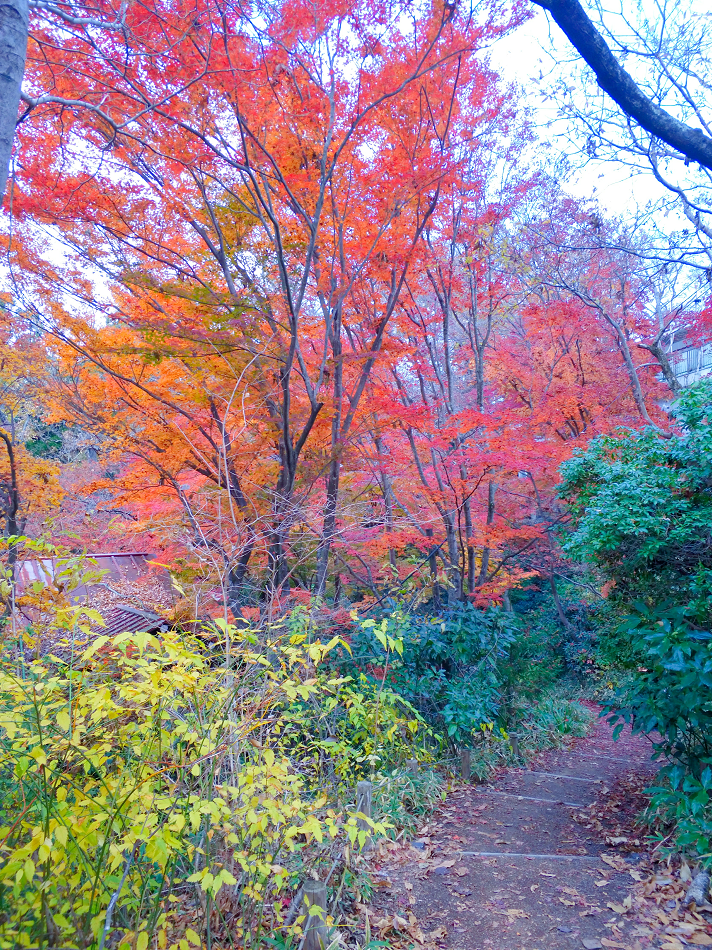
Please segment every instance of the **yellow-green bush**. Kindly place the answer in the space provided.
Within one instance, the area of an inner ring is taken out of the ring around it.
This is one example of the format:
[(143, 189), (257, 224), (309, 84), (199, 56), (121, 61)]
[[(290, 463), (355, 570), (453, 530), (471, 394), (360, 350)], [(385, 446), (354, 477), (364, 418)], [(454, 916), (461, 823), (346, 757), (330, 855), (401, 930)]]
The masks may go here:
[(48, 945), (83, 948), (200, 947), (211, 933), (212, 946), (257, 946), (264, 936), (282, 931), (298, 878), (322, 865), (345, 867), (360, 835), (352, 812), (321, 792), (313, 757), (322, 755), (318, 737), (295, 748), (293, 740), (300, 716), (309, 716), (312, 724), (339, 709), (346, 722), (358, 706), (362, 734), (352, 730), (353, 747), (332, 750), (338, 771), (347, 773), (355, 761), (384, 756), (381, 747), (403, 742), (403, 729), (415, 729), (418, 719), (406, 718), (380, 696), (366, 696), (347, 678), (331, 676), (323, 661), (340, 640), (308, 642), (305, 635), (277, 627), (266, 634), (223, 628), (229, 646), (216, 669), (214, 654), (200, 642), (175, 633), (96, 638), (80, 652), (69, 637), (53, 655), (23, 663), (21, 653), (5, 651), (0, 675), (0, 947)]

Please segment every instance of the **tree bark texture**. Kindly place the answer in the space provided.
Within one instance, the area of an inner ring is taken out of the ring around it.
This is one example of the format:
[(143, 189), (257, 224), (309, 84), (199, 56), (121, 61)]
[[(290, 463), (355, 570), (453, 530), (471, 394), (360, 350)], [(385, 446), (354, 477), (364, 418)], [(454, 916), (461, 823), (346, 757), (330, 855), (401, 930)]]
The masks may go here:
[(27, 46), (29, 13), (28, 0), (0, 0), (0, 201), (5, 193), (20, 99), (21, 86), (24, 73)]

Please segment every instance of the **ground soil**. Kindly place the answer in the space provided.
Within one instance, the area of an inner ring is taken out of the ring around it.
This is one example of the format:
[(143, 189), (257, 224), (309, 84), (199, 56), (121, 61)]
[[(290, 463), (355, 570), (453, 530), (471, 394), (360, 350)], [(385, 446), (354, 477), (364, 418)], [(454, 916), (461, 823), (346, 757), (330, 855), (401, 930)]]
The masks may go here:
[[(613, 947), (635, 950), (656, 946), (681, 948), (687, 945), (682, 927), (692, 928), (686, 938), (696, 945), (707, 945), (708, 918), (686, 921), (681, 902), (684, 890), (677, 877), (662, 879), (650, 856), (650, 844), (634, 821), (646, 801), (642, 791), (655, 772), (649, 741), (625, 731), (615, 743), (607, 721), (597, 718), (589, 735), (564, 750), (547, 752), (526, 767), (504, 771), (487, 784), (456, 784), (442, 806), (413, 842), (390, 845), (373, 861), (377, 890), (369, 912), (375, 934), (395, 947), (446, 947), (452, 950), (564, 950)], [(648, 902), (652, 924), (635, 911)]]

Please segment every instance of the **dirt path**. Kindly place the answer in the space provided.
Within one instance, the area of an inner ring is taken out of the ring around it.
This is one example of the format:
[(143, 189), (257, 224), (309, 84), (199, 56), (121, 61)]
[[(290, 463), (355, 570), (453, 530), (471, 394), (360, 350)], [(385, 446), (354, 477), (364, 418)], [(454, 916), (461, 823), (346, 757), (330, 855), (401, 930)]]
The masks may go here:
[[(631, 923), (609, 905), (622, 908), (632, 884), (640, 878), (634, 840), (615, 836), (616, 813), (622, 807), (609, 791), (630, 782), (636, 774), (653, 772), (648, 741), (625, 734), (614, 744), (610, 726), (598, 719), (589, 735), (568, 750), (545, 753), (530, 768), (509, 770), (487, 785), (457, 785), (435, 818), (421, 830), (421, 837), (403, 848), (393, 848), (376, 871), (381, 886), (375, 904), (377, 912), (419, 925), (429, 944), (460, 950), (568, 950), (572, 948), (637, 947)], [(601, 826), (597, 816), (599, 805), (606, 805), (608, 822)]]

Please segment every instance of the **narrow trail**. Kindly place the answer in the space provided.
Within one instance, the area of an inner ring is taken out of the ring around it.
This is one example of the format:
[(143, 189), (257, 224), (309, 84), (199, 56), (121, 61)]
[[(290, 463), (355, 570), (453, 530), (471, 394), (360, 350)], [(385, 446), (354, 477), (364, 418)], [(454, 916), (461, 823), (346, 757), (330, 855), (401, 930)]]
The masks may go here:
[(572, 948), (635, 947), (634, 934), (621, 943), (627, 921), (608, 906), (622, 904), (632, 884), (638, 879), (637, 854), (615, 849), (621, 841), (585, 819), (585, 809), (595, 802), (606, 802), (611, 785), (632, 778), (631, 773), (653, 773), (650, 742), (624, 732), (614, 744), (611, 727), (599, 718), (586, 738), (576, 741), (568, 750), (543, 753), (529, 768), (509, 769), (487, 785), (457, 785), (416, 841), (385, 856), (380, 872), (382, 885), (374, 906), (381, 912), (407, 917), (413, 913), (431, 945), (461, 950), (568, 950)]

